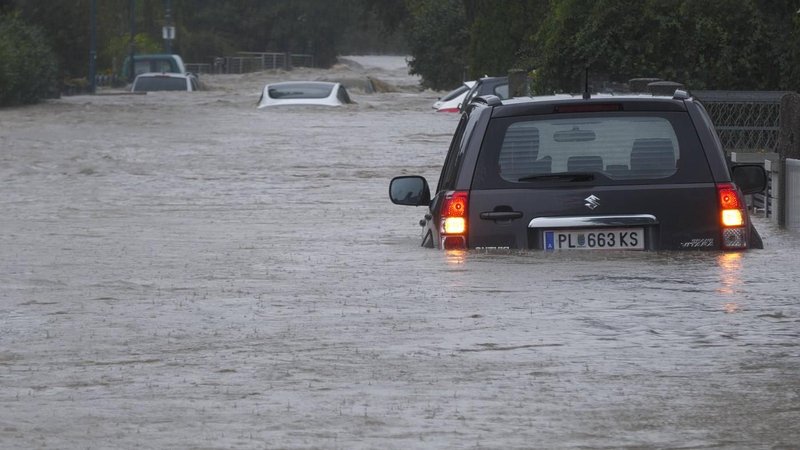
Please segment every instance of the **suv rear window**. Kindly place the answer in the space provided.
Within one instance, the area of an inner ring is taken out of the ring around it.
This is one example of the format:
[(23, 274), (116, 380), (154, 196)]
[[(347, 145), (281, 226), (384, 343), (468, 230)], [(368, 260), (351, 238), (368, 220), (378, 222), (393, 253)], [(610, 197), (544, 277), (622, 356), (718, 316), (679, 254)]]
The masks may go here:
[(136, 80), (134, 88), (134, 92), (157, 91), (184, 91), (188, 90), (186, 78), (181, 77), (161, 76), (139, 76)]
[(511, 184), (563, 182), (559, 174), (592, 174), (594, 184), (610, 184), (651, 183), (669, 180), (677, 182), (694, 182), (711, 180), (710, 172), (692, 124), (687, 114), (666, 112), (662, 113), (609, 113), (590, 115), (565, 114), (492, 119), (479, 159), (475, 182), (480, 187), (505, 187)]
[(274, 99), (318, 99), (327, 98), (332, 93), (333, 84), (296, 83), (289, 84), (271, 85), (268, 90), (269, 96)]

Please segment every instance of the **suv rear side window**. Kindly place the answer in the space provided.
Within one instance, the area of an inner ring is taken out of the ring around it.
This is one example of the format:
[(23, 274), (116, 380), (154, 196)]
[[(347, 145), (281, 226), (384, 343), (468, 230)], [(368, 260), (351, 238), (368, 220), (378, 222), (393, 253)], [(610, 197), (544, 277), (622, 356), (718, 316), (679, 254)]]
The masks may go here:
[(134, 91), (138, 92), (145, 91), (188, 91), (187, 79), (182, 77), (158, 76), (139, 76), (135, 82)]
[(493, 94), (497, 96), (501, 99), (508, 99), (509, 97), (509, 85), (507, 84), (502, 84), (495, 86), (493, 90)]
[(649, 183), (670, 180), (677, 182), (694, 182), (711, 180), (710, 172), (697, 136), (687, 114), (679, 113), (641, 113), (637, 114), (617, 113), (602, 115), (550, 115), (495, 119), (491, 123), (482, 149), (475, 181), (482, 185), (499, 187), (510, 184), (559, 181), (558, 174), (592, 174), (594, 184), (612, 184)]
[(459, 157), (462, 153), (461, 152), (463, 140), (468, 121), (468, 115), (462, 115), (459, 123), (450, 144), (449, 150), (445, 160), (437, 187), (437, 192), (453, 189), (455, 185), (455, 181), (459, 165)]

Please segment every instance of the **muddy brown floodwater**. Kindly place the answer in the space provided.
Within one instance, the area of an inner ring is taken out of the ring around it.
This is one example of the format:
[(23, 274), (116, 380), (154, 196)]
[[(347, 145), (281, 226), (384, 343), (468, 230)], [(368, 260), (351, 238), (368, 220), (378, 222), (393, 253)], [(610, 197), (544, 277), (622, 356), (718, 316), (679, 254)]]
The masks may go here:
[[(395, 175), (416, 172), (434, 183), (457, 118), (430, 109), (437, 94), (406, 88), (416, 83), (392, 58), (361, 58), (362, 67), (203, 77), (210, 90), (195, 93), (77, 96), (0, 112), (0, 448), (341, 448), (661, 448), (800, 449), (800, 238), (757, 218), (767, 249), (742, 253), (662, 253), (544, 254), (532, 252), (439, 252), (418, 247), (421, 209), (393, 206), (388, 199), (388, 180)], [(254, 106), (267, 80), (368, 75), (402, 88), (384, 93), (350, 92), (358, 104), (339, 109), (303, 108), (257, 111)]]

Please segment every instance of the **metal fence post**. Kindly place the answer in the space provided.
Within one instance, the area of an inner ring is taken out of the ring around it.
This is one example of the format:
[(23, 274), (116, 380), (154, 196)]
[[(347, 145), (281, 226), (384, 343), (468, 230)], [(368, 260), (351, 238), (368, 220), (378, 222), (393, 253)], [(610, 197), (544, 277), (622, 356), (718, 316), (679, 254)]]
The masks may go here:
[(97, 47), (97, 4), (96, 0), (91, 0), (90, 7), (90, 41), (89, 64), (89, 73), (88, 77), (89, 85), (89, 90), (91, 94), (95, 94), (97, 85), (96, 65)]
[(509, 95), (511, 98), (518, 97), (525, 97), (530, 95), (530, 89), (526, 72), (521, 69), (512, 69), (508, 71), (509, 89)]
[(786, 186), (787, 171), (786, 162), (787, 158), (800, 159), (800, 136), (798, 132), (800, 125), (800, 94), (794, 93), (787, 93), (781, 98), (780, 127), (778, 143), (777, 149), (779, 154), (778, 209), (777, 213), (778, 221), (778, 225), (782, 228), (786, 226), (787, 191)]

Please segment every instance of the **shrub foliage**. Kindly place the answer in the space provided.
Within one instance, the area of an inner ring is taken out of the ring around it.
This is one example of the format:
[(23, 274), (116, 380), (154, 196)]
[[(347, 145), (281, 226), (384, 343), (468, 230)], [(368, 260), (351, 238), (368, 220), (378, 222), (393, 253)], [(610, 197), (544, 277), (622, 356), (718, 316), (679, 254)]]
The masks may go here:
[(5, 106), (34, 103), (50, 95), (56, 87), (56, 67), (54, 55), (47, 44), (44, 35), (38, 28), (25, 24), (16, 14), (0, 15), (0, 59), (3, 63), (0, 67), (0, 106)]

